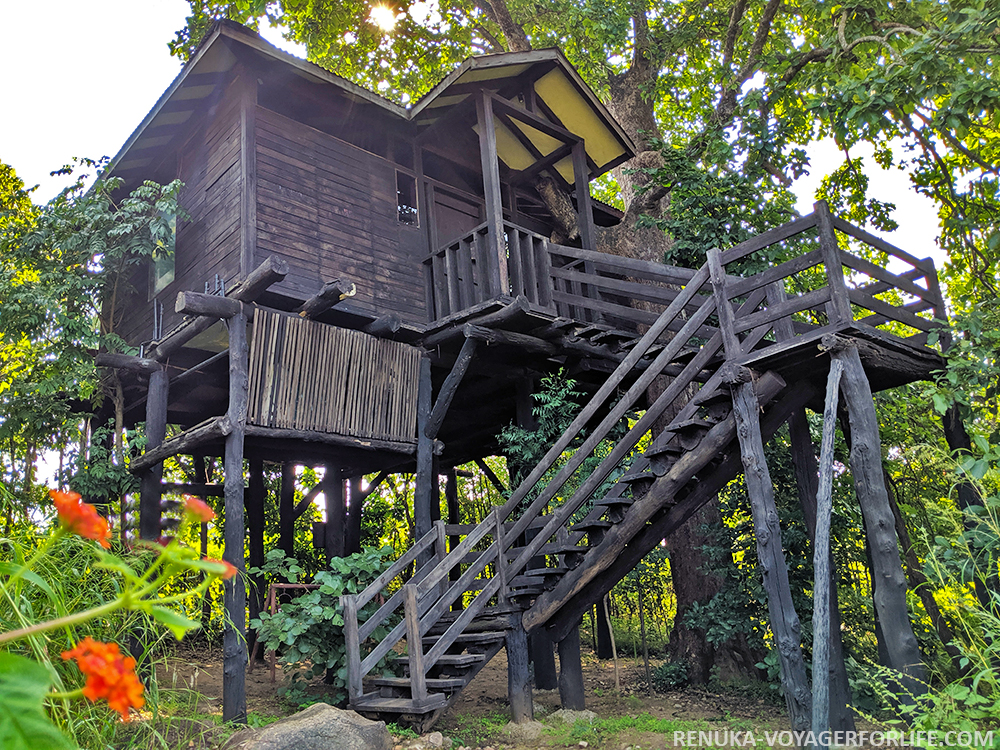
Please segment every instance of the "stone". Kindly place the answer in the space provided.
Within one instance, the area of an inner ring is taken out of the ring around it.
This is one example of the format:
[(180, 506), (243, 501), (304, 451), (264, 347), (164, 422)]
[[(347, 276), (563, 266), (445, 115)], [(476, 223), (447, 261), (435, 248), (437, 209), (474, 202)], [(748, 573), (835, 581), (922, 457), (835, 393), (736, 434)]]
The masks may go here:
[(444, 738), (441, 732), (432, 732), (424, 738), (429, 747), (440, 748), (444, 746)]
[(552, 713), (551, 718), (560, 721), (570, 724), (574, 724), (578, 722), (592, 723), (598, 718), (597, 714), (589, 710), (576, 711), (568, 709), (560, 709)]
[(521, 723), (509, 722), (504, 726), (503, 731), (506, 737), (515, 742), (521, 743), (534, 742), (540, 738), (545, 729), (545, 725), (540, 722), (534, 721), (529, 721)]
[(246, 729), (236, 733), (227, 741), (221, 750), (392, 750), (393, 744), (385, 723), (368, 720), (353, 711), (342, 710), (319, 702), (300, 712), (261, 729)]
[(588, 748), (590, 744), (586, 741), (582, 740), (578, 743), (578, 747), (583, 748)]

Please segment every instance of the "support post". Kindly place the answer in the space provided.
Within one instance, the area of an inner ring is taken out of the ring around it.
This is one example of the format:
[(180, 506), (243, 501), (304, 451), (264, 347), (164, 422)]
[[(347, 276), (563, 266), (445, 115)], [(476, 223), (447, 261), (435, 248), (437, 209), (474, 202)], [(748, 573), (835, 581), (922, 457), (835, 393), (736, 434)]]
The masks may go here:
[(407, 645), (408, 663), (410, 674), (411, 695), (414, 700), (419, 701), (427, 698), (426, 676), (423, 661), (423, 651), (422, 642), (419, 630), (419, 615), (417, 599), (417, 586), (413, 584), (405, 584), (403, 588), (404, 614), (407, 638)]
[(225, 582), (224, 597), (227, 618), (223, 639), (223, 721), (245, 723), (247, 715), (245, 681), (247, 661), (246, 626), (246, 595), (243, 576), (245, 572), (244, 543), (245, 538), (243, 456), (248, 397), (248, 366), (247, 321), (245, 315), (239, 314), (229, 319), (229, 403), (227, 415), (232, 427), (225, 440), (224, 469), (225, 513), (223, 559), (237, 568), (237, 575)]
[[(208, 466), (205, 457), (200, 454), (195, 454), (193, 458), (194, 479), (196, 483), (208, 484)], [(202, 616), (201, 620), (204, 626), (210, 621), (212, 609), (211, 598), (211, 591), (206, 591), (202, 601)], [(203, 559), (208, 553), (208, 523), (204, 522), (200, 524), (200, 555)]]
[(534, 687), (538, 690), (551, 690), (559, 687), (559, 680), (556, 670), (553, 643), (545, 628), (539, 628), (529, 635), (529, 643), (533, 667)]
[[(829, 612), (830, 660), (829, 692), (830, 698), (830, 724), (833, 731), (855, 731), (854, 715), (849, 706), (852, 701), (849, 683), (844, 660), (837, 581), (835, 566), (831, 551), (829, 558), (830, 608)], [(811, 541), (815, 544), (816, 534), (816, 504), (819, 469), (811, 438), (805, 408), (795, 410), (788, 421), (793, 465), (804, 519)], [(817, 671), (814, 664), (813, 672), (815, 689)]]
[(561, 708), (569, 710), (582, 711), (586, 709), (581, 657), (580, 630), (580, 623), (576, 624), (558, 644), (559, 662), (559, 675), (558, 684), (560, 696)]
[(478, 344), (478, 340), (474, 338), (466, 338), (455, 363), (441, 387), (423, 432), (425, 436), (432, 439), (436, 438), (453, 399), (465, 375), (475, 356)]
[[(428, 437), (425, 433), (431, 411), (432, 390), (430, 358), (426, 356), (421, 358), (419, 373), (417, 415), (416, 482), (414, 497), (414, 519), (416, 539), (420, 539), (431, 530), (431, 505), (434, 500), (434, 473), (433, 438)], [(430, 556), (424, 556), (418, 563), (423, 564)]]
[(574, 173), (578, 215), (578, 226), (583, 250), (594, 250), (596, 246), (596, 234), (589, 188), (589, 171), (584, 141), (578, 141), (572, 147), (572, 158)]
[(333, 464), (328, 464), (323, 482), (326, 510), (326, 521), (324, 529), (324, 546), (327, 562), (334, 557), (344, 557), (344, 530), (345, 512), (344, 481), (341, 475), (341, 468)]
[(533, 720), (533, 704), (529, 665), (528, 638), (521, 620), (521, 613), (517, 612), (511, 615), (509, 628), (506, 633), (506, 646), (508, 665), (508, 700), (510, 705), (512, 722), (517, 723), (525, 723)]
[(830, 350), (832, 358), (843, 362), (844, 372), (841, 388), (848, 412), (851, 435), (850, 463), (870, 545), (875, 607), (886, 641), (889, 666), (903, 674), (903, 686), (915, 694), (925, 692), (926, 674), (917, 642), (909, 618), (906, 600), (907, 586), (900, 559), (894, 521), (884, 483), (879, 427), (871, 390), (857, 348), (844, 341), (824, 338), (824, 346)]
[[(169, 390), (169, 378), (165, 369), (160, 367), (150, 374), (146, 407), (146, 418), (147, 452), (161, 445), (165, 439)], [(139, 535), (141, 539), (154, 540), (161, 536), (161, 486), (163, 467), (161, 462), (157, 462), (142, 474), (140, 494), (139, 521)]]
[(751, 504), (757, 551), (768, 601), (769, 618), (779, 657), (782, 684), (789, 716), (794, 731), (808, 730), (810, 723), (811, 696), (801, 645), (800, 623), (792, 601), (786, 562), (783, 554), (777, 510), (775, 505), (772, 482), (766, 462), (759, 418), (760, 405), (747, 370), (740, 368), (741, 382), (732, 383), (734, 410), (748, 496)]
[[(264, 547), (264, 523), (265, 489), (263, 460), (254, 459), (249, 462), (250, 476), (246, 504), (249, 538), (249, 567), (259, 568), (263, 566), (265, 558)], [(249, 620), (254, 620), (259, 616), (264, 606), (265, 590), (265, 582), (262, 575), (257, 574), (250, 577), (251, 589), (248, 599), (249, 609)], [(258, 633), (254, 630), (247, 648), (253, 653)], [(263, 658), (263, 649), (259, 654)]]
[(488, 90), (484, 89), (479, 92), (476, 102), (482, 169), (483, 173), (486, 219), (488, 224), (487, 247), (489, 262), (490, 296), (507, 294), (509, 289), (506, 248), (503, 238), (503, 216), (495, 124), (491, 94)]
[(361, 525), (364, 499), (367, 495), (361, 488), (363, 476), (351, 477), (348, 483), (349, 489), (349, 508), (346, 520), (345, 543), (345, 555), (361, 552)]
[(240, 215), (240, 251), (241, 279), (247, 279), (254, 268), (257, 239), (257, 176), (256, 153), (256, 110), (258, 97), (257, 76), (253, 71), (245, 68), (241, 71), (240, 114), (240, 170), (241, 174)]
[(294, 556), (294, 525), (295, 521), (294, 506), (295, 480), (295, 464), (286, 461), (282, 466), (279, 506), (279, 545), (285, 555), (290, 557)]

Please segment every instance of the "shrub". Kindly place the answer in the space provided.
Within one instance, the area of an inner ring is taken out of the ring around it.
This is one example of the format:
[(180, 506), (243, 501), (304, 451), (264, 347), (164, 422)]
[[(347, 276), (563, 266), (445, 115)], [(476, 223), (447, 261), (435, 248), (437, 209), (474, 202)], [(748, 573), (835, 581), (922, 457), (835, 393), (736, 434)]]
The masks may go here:
[(687, 663), (683, 661), (668, 661), (655, 668), (652, 673), (652, 681), (654, 689), (660, 692), (666, 692), (680, 688), (687, 684), (689, 676)]

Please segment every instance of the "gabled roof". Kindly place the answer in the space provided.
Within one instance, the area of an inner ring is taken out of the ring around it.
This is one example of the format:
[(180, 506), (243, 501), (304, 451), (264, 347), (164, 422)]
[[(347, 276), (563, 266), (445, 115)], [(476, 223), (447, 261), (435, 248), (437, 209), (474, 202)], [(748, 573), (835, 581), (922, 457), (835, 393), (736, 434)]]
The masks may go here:
[[(453, 106), (464, 101), (469, 94), (467, 84), (477, 83), (498, 91), (508, 83), (528, 77), (533, 80), (542, 114), (556, 127), (584, 140), (592, 179), (633, 156), (634, 147), (627, 135), (559, 51), (554, 49), (471, 57), (432, 89), (410, 110), (320, 67), (277, 48), (250, 29), (226, 19), (213, 25), (192, 57), (115, 156), (104, 174), (140, 175), (184, 129), (185, 125), (199, 107), (218, 97), (227, 73), (239, 61), (230, 44), (238, 43), (311, 82), (332, 85), (348, 97), (375, 105), (391, 116), (428, 126)], [(498, 121), (497, 132), (500, 157), (514, 170), (522, 169), (539, 154), (550, 154), (563, 143), (516, 118), (517, 134)], [(554, 166), (572, 184), (572, 164), (568, 157)], [(526, 139), (533, 144), (534, 155), (523, 145)]]

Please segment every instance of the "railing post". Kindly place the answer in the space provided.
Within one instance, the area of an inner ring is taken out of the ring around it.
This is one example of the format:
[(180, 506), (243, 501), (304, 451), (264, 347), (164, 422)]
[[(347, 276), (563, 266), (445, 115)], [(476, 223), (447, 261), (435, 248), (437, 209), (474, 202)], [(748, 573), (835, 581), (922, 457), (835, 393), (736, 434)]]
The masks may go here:
[(497, 575), (500, 581), (500, 586), (498, 592), (498, 602), (502, 605), (507, 603), (507, 585), (506, 574), (507, 576), (504, 542), (504, 532), (502, 518), (495, 507), (492, 513), (494, 518), (495, 530), (495, 542), (498, 548), (497, 567)]
[(814, 204), (814, 210), (816, 214), (820, 248), (823, 258), (832, 299), (827, 304), (828, 323), (833, 324), (847, 324), (854, 321), (847, 290), (840, 253), (829, 207), (825, 201), (819, 201)]
[(707, 254), (707, 261), (719, 322), (719, 329), (722, 336), (725, 354), (727, 360), (739, 357), (742, 352), (742, 345), (735, 331), (735, 315), (727, 295), (725, 286), (725, 271), (721, 259), (721, 251), (717, 248), (711, 248)]
[(349, 697), (352, 702), (362, 697), (363, 692), (362, 683), (360, 645), (357, 614), (357, 595), (350, 594), (341, 596), (341, 603), (343, 608), (344, 630), (348, 675), (348, 687)]
[[(438, 564), (442, 563), (447, 556), (445, 526), (442, 520), (436, 520), (433, 525), (435, 533), (434, 550), (434, 556)], [(443, 596), (447, 589), (449, 580), (445, 579), (438, 585), (438, 596)]]
[(538, 244), (538, 304), (554, 312), (556, 307), (552, 296), (554, 284), (554, 279), (551, 274), (551, 258), (548, 238), (543, 238)]
[(408, 662), (410, 674), (411, 695), (414, 700), (420, 700), (428, 698), (421, 636), (419, 630), (419, 614), (417, 600), (417, 584), (407, 584), (403, 586), (404, 614), (406, 626)]

